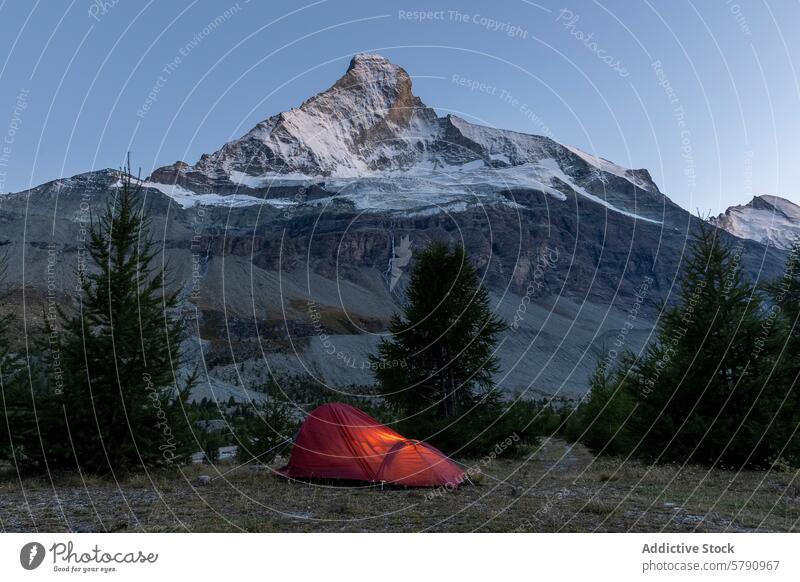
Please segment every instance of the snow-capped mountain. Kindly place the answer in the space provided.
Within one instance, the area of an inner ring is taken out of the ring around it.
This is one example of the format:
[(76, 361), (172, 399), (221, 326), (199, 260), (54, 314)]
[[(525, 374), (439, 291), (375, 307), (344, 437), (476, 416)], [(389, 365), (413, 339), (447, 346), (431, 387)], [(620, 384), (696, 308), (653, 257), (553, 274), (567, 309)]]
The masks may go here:
[(331, 201), (350, 203), (359, 210), (434, 212), (462, 208), (475, 204), (516, 204), (512, 191), (533, 188), (562, 203), (570, 195), (579, 195), (612, 211), (653, 223), (661, 223), (673, 204), (661, 194), (646, 170), (631, 170), (544, 137), (476, 125), (451, 114), (441, 118), (412, 93), (412, 82), (407, 72), (380, 55), (356, 54), (345, 74), (327, 90), (305, 101), (301, 106), (262, 121), (241, 138), (228, 143), (215, 153), (203, 155), (193, 167), (182, 161), (154, 171), (148, 182), (183, 204), (192, 204), (192, 195), (255, 195), (251, 202), (270, 201), (286, 193), (281, 188), (313, 184), (318, 190), (313, 200), (275, 201), (285, 206), (315, 206)]
[[(655, 305), (673, 295), (689, 233), (697, 227), (698, 219), (663, 196), (646, 170), (632, 170), (545, 137), (481, 126), (452, 115), (440, 117), (413, 94), (409, 74), (378, 55), (357, 55), (334, 86), (288, 112), (277, 114), (193, 165), (181, 162), (155, 170), (141, 185), (152, 229), (190, 318), (194, 361), (203, 354), (204, 390), (229, 397), (220, 384), (245, 388), (272, 375), (295, 375), (334, 387), (373, 381), (370, 356), (400, 302), (416, 252), (434, 240), (464, 245), (503, 318), (515, 325), (502, 341), (500, 386), (512, 390), (575, 394), (584, 391), (598, 355), (627, 328), (625, 348), (635, 349), (648, 339)], [(42, 315), (43, 301), (72, 305), (77, 264), (84, 259), (87, 223), (118, 193), (119, 171), (99, 170), (57, 180), (0, 198), (0, 245), (8, 259), (7, 281), (27, 300), (16, 302), (20, 321), (32, 322)], [(780, 275), (786, 252), (746, 239), (741, 261), (746, 272), (763, 279)], [(754, 211), (769, 203), (768, 224), (797, 217), (796, 210), (763, 196)], [(740, 234), (749, 215), (734, 212)], [(629, 329), (634, 306), (636, 326)]]
[(762, 195), (754, 197), (748, 204), (730, 207), (711, 221), (717, 226), (740, 238), (749, 239), (765, 244), (769, 244), (780, 249), (789, 250), (794, 242), (800, 240), (800, 206), (788, 200), (777, 196)]

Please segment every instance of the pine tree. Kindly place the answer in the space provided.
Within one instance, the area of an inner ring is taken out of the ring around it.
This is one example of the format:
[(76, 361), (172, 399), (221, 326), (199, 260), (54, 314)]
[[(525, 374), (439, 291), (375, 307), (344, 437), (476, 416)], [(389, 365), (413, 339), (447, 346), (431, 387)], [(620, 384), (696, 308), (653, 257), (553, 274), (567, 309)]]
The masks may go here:
[(767, 381), (774, 384), (778, 403), (778, 409), (773, 422), (774, 427), (770, 436), (776, 449), (775, 456), (782, 458), (793, 466), (800, 466), (800, 241), (796, 241), (791, 248), (782, 277), (765, 285), (772, 304), (768, 312), (765, 323), (765, 329), (774, 328), (774, 332), (767, 341), (757, 347), (765, 350), (775, 363), (775, 367)]
[(250, 403), (245, 409), (241, 417), (230, 421), (234, 428), (234, 439), (238, 447), (238, 460), (243, 463), (256, 462), (260, 464), (268, 464), (274, 460), (277, 455), (290, 446), (292, 437), (299, 428), (298, 422), (293, 414), (295, 408), (292, 404), (277, 386), (270, 386), (267, 399), (259, 403)]
[[(35, 419), (32, 413), (31, 395), (22, 377), (22, 360), (12, 349), (8, 334), (9, 328), (13, 321), (11, 313), (5, 312), (0, 318), (0, 411), (4, 417), (0, 429), (0, 461), (6, 461), (18, 466), (23, 463), (32, 445), (35, 434)], [(5, 277), (7, 265), (7, 259), (3, 256), (0, 260), (0, 295), (3, 310), (7, 308), (5, 300), (8, 294), (5, 288)]]
[[(51, 373), (57, 368), (47, 357), (57, 353), (49, 343), (51, 326), (46, 317), (42, 335), (34, 337), (30, 343), (27, 358), (13, 350), (7, 334), (15, 318), (8, 311), (0, 319), (0, 413), (4, 419), (0, 423), (0, 461), (8, 461), (19, 471), (44, 471), (64, 465), (66, 449), (63, 444), (65, 435), (63, 413), (61, 406), (60, 384)], [(6, 262), (2, 260), (0, 264), (0, 286), (4, 280)], [(9, 293), (4, 289), (0, 294), (4, 300)], [(56, 373), (61, 373), (59, 366)]]
[(494, 351), (499, 335), (507, 325), (491, 311), (489, 294), (479, 281), (463, 247), (452, 250), (445, 244), (434, 243), (417, 255), (407, 291), (407, 302), (401, 314), (394, 315), (390, 322), (391, 337), (382, 341), (372, 361), (378, 386), (377, 393), (383, 396), (391, 411), (404, 419), (396, 427), (409, 437), (427, 440), (446, 452), (464, 454), (483, 454), (514, 434), (513, 446), (503, 451), (505, 455), (520, 454), (536, 441), (530, 418), (524, 418), (529, 406), (507, 406), (494, 389), (493, 376), (500, 370)]
[(407, 291), (407, 303), (402, 314), (393, 316), (390, 323), (391, 339), (383, 340), (373, 361), (380, 392), (393, 407), (403, 414), (428, 414), (436, 417), (453, 418), (466, 411), (491, 389), (494, 374), (498, 371), (497, 357), (492, 354), (499, 334), (507, 327), (491, 310), (488, 293), (480, 283), (463, 247), (452, 250), (444, 243), (433, 243), (417, 256)]
[(636, 435), (633, 429), (632, 417), (636, 408), (635, 400), (631, 393), (629, 376), (635, 365), (635, 356), (627, 351), (611, 369), (603, 360), (599, 363), (590, 380), (589, 391), (584, 402), (579, 405), (567, 422), (567, 438), (571, 441), (579, 441), (597, 454), (614, 455), (624, 455), (630, 452), (636, 444)]
[(762, 381), (768, 368), (768, 358), (758, 358), (754, 349), (762, 332), (763, 303), (753, 284), (744, 277), (739, 256), (720, 240), (720, 231), (703, 222), (692, 244), (682, 276), (678, 304), (666, 310), (659, 323), (658, 341), (648, 348), (629, 379), (638, 383), (633, 391), (638, 405), (635, 430), (640, 437), (635, 454), (651, 460), (701, 463), (735, 467), (764, 464), (771, 454), (771, 445), (762, 437), (775, 408), (775, 392)]
[(62, 350), (65, 373), (63, 400), (71, 442), (78, 464), (87, 469), (101, 472), (130, 470), (136, 467), (164, 465), (185, 458), (191, 450), (189, 427), (183, 405), (194, 378), (180, 385), (177, 372), (182, 363), (179, 346), (183, 335), (183, 324), (176, 314), (177, 294), (166, 291), (167, 271), (154, 265), (158, 248), (149, 237), (149, 219), (141, 208), (139, 180), (132, 178), (129, 166), (121, 175), (121, 186), (98, 221), (92, 223), (87, 251), (93, 267), (79, 274), (82, 293), (74, 313), (66, 318)]

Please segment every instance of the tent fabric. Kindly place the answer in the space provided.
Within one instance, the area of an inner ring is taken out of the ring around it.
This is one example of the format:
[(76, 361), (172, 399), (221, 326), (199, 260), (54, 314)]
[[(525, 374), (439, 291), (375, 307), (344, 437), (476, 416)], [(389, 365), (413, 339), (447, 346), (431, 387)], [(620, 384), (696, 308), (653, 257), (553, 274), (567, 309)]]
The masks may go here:
[(289, 463), (277, 472), (289, 478), (326, 478), (386, 483), (415, 487), (427, 487), (444, 485), (456, 487), (464, 480), (464, 472), (441, 452), (425, 442), (407, 439), (390, 428), (380, 423), (355, 407), (339, 403), (324, 404), (312, 411), (302, 425), (295, 440)]

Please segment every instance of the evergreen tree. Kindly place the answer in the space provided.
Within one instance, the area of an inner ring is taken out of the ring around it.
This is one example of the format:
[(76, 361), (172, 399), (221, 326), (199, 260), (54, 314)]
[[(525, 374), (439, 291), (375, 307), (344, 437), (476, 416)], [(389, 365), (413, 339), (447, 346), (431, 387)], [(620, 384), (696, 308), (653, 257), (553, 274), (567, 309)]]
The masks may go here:
[(777, 454), (794, 466), (800, 466), (800, 241), (796, 241), (791, 248), (782, 277), (769, 283), (766, 288), (772, 303), (767, 315), (764, 330), (775, 329), (766, 342), (759, 342), (757, 349), (764, 349), (775, 364), (774, 370), (767, 381), (776, 384), (776, 399), (780, 399), (778, 412), (775, 418), (772, 438), (777, 449)]
[(488, 293), (480, 284), (463, 248), (452, 250), (444, 243), (433, 243), (417, 256), (407, 291), (407, 303), (402, 314), (393, 316), (390, 323), (391, 339), (382, 341), (373, 362), (380, 392), (393, 407), (403, 414), (431, 414), (437, 417), (454, 418), (472, 406), (492, 388), (492, 375), (498, 371), (497, 357), (492, 354), (499, 334), (507, 327), (491, 310)]
[(635, 412), (636, 402), (631, 393), (631, 383), (628, 376), (635, 365), (635, 355), (626, 351), (617, 364), (610, 369), (604, 362), (599, 363), (590, 380), (589, 393), (567, 421), (566, 434), (568, 440), (581, 442), (597, 454), (614, 455), (624, 455), (631, 451), (636, 443), (636, 435), (633, 429), (632, 416)]
[[(15, 319), (9, 311), (0, 318), (0, 413), (3, 417), (0, 427), (0, 460), (10, 462), (18, 471), (39, 471), (63, 466), (66, 458), (64, 417), (60, 402), (62, 397), (63, 379), (56, 342), (51, 345), (56, 336), (50, 334), (53, 328), (45, 307), (43, 333), (34, 337), (30, 344), (31, 349), (26, 358), (13, 351), (7, 332)], [(4, 279), (5, 265), (5, 259), (0, 264), (0, 286)], [(7, 297), (8, 291), (4, 289), (0, 293), (3, 299)], [(52, 314), (57, 315), (54, 307)]]
[[(34, 444), (35, 430), (35, 418), (32, 412), (32, 405), (30, 391), (22, 376), (22, 360), (12, 349), (8, 332), (13, 320), (12, 314), (6, 311), (0, 318), (0, 409), (3, 415), (3, 421), (0, 427), (0, 461), (6, 461), (19, 466), (30, 455), (29, 451)], [(8, 292), (5, 286), (5, 277), (7, 265), (6, 257), (1, 257), (0, 265), (0, 306), (5, 311)]]
[(658, 323), (658, 339), (647, 346), (639, 358), (628, 352), (612, 371), (599, 367), (593, 376), (587, 401), (578, 408), (567, 423), (567, 438), (580, 441), (599, 453), (618, 455), (632, 454), (650, 461), (671, 462), (693, 462), (730, 468), (770, 466), (780, 459), (796, 466), (800, 461), (800, 359), (800, 245), (791, 252), (784, 277), (765, 286), (771, 298), (766, 304), (757, 287), (743, 276), (740, 257), (720, 239), (720, 232), (704, 222), (692, 243), (681, 278), (681, 285), (676, 305), (665, 309)]
[(245, 463), (254, 462), (265, 464), (272, 462), (277, 455), (290, 447), (292, 438), (299, 428), (299, 424), (293, 413), (293, 405), (278, 388), (269, 391), (269, 398), (260, 403), (251, 403), (239, 419), (230, 420), (235, 430), (234, 439), (238, 447), (238, 461)]
[(141, 206), (139, 180), (131, 177), (129, 165), (121, 178), (121, 186), (98, 221), (92, 223), (88, 250), (91, 268), (79, 273), (81, 294), (74, 313), (66, 319), (61, 349), (65, 372), (65, 385), (62, 399), (73, 449), (78, 464), (91, 471), (124, 471), (140, 466), (157, 466), (184, 459), (191, 450), (190, 429), (183, 405), (194, 380), (193, 376), (181, 385), (175, 373), (182, 363), (179, 347), (184, 328), (176, 313), (177, 294), (166, 291), (166, 269), (154, 267), (158, 248), (149, 237), (149, 220)]
[(525, 418), (531, 408), (522, 404), (507, 407), (493, 389), (493, 376), (499, 369), (494, 350), (500, 333), (506, 329), (506, 324), (491, 311), (488, 293), (479, 280), (463, 248), (451, 249), (444, 243), (434, 243), (417, 255), (407, 291), (407, 303), (401, 314), (394, 315), (390, 322), (391, 338), (382, 341), (372, 362), (378, 386), (377, 392), (383, 396), (391, 411), (405, 419), (396, 426), (402, 433), (414, 438), (426, 439), (445, 451), (463, 454), (483, 454), (515, 433), (512, 447), (503, 450), (505, 455), (519, 454), (537, 440), (531, 429), (533, 418)]
[(692, 244), (682, 276), (678, 304), (666, 310), (659, 322), (658, 341), (647, 348), (644, 356), (629, 376), (638, 407), (634, 416), (636, 433), (640, 436), (636, 454), (651, 460), (701, 463), (735, 467), (764, 464), (774, 452), (772, 443), (763, 436), (776, 409), (775, 390), (763, 381), (769, 368), (768, 358), (758, 357), (754, 349), (762, 332), (763, 303), (753, 284), (744, 277), (739, 256), (720, 240), (720, 231), (703, 222)]

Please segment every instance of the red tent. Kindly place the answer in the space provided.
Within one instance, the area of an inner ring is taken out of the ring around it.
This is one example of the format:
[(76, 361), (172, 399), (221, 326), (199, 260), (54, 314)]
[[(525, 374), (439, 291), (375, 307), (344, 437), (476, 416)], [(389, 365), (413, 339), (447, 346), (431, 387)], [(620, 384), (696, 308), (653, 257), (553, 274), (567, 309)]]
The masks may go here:
[(327, 478), (389, 483), (407, 486), (438, 486), (443, 485), (457, 487), (464, 479), (464, 472), (441, 452), (425, 442), (407, 439), (354, 407), (345, 404), (334, 403), (323, 405), (312, 411), (301, 427), (295, 440), (288, 465), (277, 472), (289, 478)]

